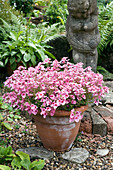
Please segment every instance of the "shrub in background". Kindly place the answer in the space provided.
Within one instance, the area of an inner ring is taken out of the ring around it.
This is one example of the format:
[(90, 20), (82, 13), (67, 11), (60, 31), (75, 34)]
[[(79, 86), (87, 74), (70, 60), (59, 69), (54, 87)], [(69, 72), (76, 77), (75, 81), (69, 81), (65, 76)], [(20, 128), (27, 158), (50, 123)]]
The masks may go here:
[[(15, 10), (15, 8), (12, 8), (8, 2), (8, 0), (0, 0), (0, 18), (1, 18), (9, 23), (11, 23), (12, 19), (11, 13), (16, 14), (14, 15), (18, 16), (20, 15), (19, 11)], [(2, 21), (0, 19), (0, 25), (2, 25)]]
[(21, 11), (26, 15), (32, 11), (33, 9), (33, 4), (34, 4), (33, 0), (9, 0), (10, 4), (16, 8), (17, 10)]

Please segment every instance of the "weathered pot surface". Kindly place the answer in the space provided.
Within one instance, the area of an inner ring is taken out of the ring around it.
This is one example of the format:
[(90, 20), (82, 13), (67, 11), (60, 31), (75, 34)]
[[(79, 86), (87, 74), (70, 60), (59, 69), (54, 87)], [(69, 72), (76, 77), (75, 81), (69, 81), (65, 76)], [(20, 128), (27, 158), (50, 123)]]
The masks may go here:
[[(44, 119), (41, 115), (37, 114), (36, 116), (33, 116), (35, 120), (36, 127), (40, 138), (45, 148), (48, 149), (55, 151), (61, 152), (66, 150), (70, 149), (78, 133), (80, 125), (80, 120), (78, 123), (74, 122), (69, 122), (70, 113), (69, 111), (59, 110), (57, 111), (56, 111), (54, 116), (48, 116)], [(88, 109), (88, 104), (87, 106), (83, 106), (79, 108), (77, 108), (77, 112), (78, 110), (82, 112), (83, 112)]]

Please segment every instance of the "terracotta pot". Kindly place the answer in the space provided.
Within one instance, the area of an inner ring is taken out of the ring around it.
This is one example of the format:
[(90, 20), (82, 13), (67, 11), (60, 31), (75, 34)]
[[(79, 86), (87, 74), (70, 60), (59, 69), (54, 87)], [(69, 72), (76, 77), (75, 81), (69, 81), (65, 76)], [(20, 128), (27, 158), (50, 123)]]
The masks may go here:
[[(48, 116), (44, 119), (41, 115), (37, 114), (36, 116), (33, 116), (35, 121), (36, 127), (40, 138), (45, 148), (48, 149), (55, 151), (60, 151), (58, 152), (64, 151), (71, 148), (72, 145), (78, 133), (80, 125), (80, 120), (78, 123), (74, 122), (70, 123), (69, 121), (70, 113), (69, 111), (59, 110), (57, 111), (56, 111), (54, 116)], [(82, 112), (83, 112), (88, 109), (88, 104), (87, 106), (83, 106), (79, 108), (77, 108), (77, 112), (78, 110)]]

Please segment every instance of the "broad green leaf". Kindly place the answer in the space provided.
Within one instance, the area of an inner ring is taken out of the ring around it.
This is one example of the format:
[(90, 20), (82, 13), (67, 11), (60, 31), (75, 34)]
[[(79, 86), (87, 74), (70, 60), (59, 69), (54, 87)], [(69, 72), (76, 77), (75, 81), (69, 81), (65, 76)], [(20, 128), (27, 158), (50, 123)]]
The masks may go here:
[[(30, 168), (33, 168), (35, 169), (33, 170), (40, 170), (44, 167), (45, 161), (43, 160), (38, 160), (40, 161), (35, 161), (31, 163)], [(36, 168), (34, 168), (34, 167), (35, 167)]]
[(16, 41), (18, 39), (18, 35), (15, 31), (11, 31), (10, 34), (11, 36), (9, 37)]
[(37, 49), (36, 45), (30, 42), (29, 44), (28, 42), (28, 46), (33, 47), (31, 48)]
[(19, 49), (21, 53), (22, 54), (23, 54), (27, 51), (26, 50), (25, 48), (21, 48), (23, 49)]
[(7, 166), (3, 165), (0, 165), (0, 170), (11, 170), (11, 168)]
[(2, 122), (1, 124), (9, 130), (12, 130), (13, 129), (10, 124), (6, 122)]
[(16, 167), (21, 168), (21, 160), (18, 156), (14, 158), (11, 163), (12, 167), (15, 168)]
[(29, 155), (21, 151), (17, 151), (16, 153), (21, 159), (22, 160), (26, 159), (30, 160), (30, 159)]
[(0, 63), (0, 67), (4, 67), (4, 64), (1, 60)]
[(19, 31), (18, 34), (17, 39), (23, 32), (23, 31)]
[(12, 65), (15, 61), (15, 57), (10, 57), (10, 64)]
[(11, 52), (11, 56), (13, 56), (18, 52), (13, 51)]
[(8, 58), (6, 58), (5, 61), (5, 66), (8, 62)]
[(31, 55), (26, 53), (25, 53), (23, 58), (25, 62), (27, 62), (31, 59)]
[(21, 161), (21, 165), (27, 170), (30, 170), (30, 164), (31, 164), (30, 160), (26, 159), (24, 159)]
[(31, 61), (34, 67), (37, 63), (36, 60), (36, 56), (34, 55), (31, 56)]
[(37, 51), (40, 56), (43, 62), (46, 58), (48, 57), (45, 57), (44, 51), (41, 49), (37, 49)]

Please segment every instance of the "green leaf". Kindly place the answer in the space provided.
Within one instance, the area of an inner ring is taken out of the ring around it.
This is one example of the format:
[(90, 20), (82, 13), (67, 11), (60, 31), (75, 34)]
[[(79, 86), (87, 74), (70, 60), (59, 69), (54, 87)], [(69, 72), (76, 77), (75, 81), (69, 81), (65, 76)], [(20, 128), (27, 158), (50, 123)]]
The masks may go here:
[(4, 104), (2, 104), (1, 108), (5, 110), (6, 108), (7, 110), (8, 106), (5, 102)]
[(18, 156), (14, 158), (11, 163), (12, 167), (15, 168), (16, 167), (21, 168), (21, 160)]
[(25, 62), (27, 62), (31, 59), (31, 55), (26, 53), (25, 53), (23, 58)]
[(11, 31), (10, 34), (11, 36), (9, 37), (16, 41), (18, 39), (18, 35), (15, 31)]
[(34, 67), (37, 63), (36, 60), (36, 56), (34, 55), (31, 56), (31, 61)]
[(12, 65), (11, 63), (11, 69), (14, 70), (15, 70), (17, 66), (16, 62), (15, 61)]
[(10, 124), (6, 122), (2, 122), (1, 124), (9, 130), (10, 130), (14, 129), (10, 126)]
[(3, 165), (0, 165), (0, 170), (11, 170), (11, 168), (7, 166)]
[(7, 118), (9, 119), (7, 120), (12, 122), (14, 120), (10, 118)]
[(15, 57), (11, 57), (10, 60), (10, 64), (12, 65), (15, 61)]
[(43, 50), (41, 49), (37, 49), (37, 51), (40, 56), (43, 62), (47, 57), (45, 55)]
[(17, 119), (21, 119), (21, 116), (15, 115), (14, 118)]
[(34, 168), (34, 170), (40, 170), (44, 167), (45, 161), (43, 160), (39, 160), (38, 162), (36, 161), (32, 162), (30, 166), (30, 168)]
[(34, 45), (36, 44), (34, 44), (30, 42), (29, 44), (28, 42), (28, 46), (32, 47), (32, 48), (36, 49), (38, 48)]
[(54, 55), (48, 51), (46, 50), (44, 51), (45, 53), (46, 54), (50, 57), (54, 59), (56, 59)]
[(30, 159), (29, 155), (21, 151), (17, 151), (16, 153), (21, 159), (22, 160), (26, 159), (30, 160)]
[(13, 56), (18, 52), (13, 51), (11, 52), (11, 56)]
[(19, 49), (22, 55), (25, 54), (26, 50), (27, 49), (21, 48), (23, 49)]
[(19, 31), (18, 34), (17, 39), (23, 32), (23, 31)]
[(24, 159), (21, 161), (21, 165), (27, 170), (30, 170), (30, 164), (31, 164), (30, 160), (26, 159)]
[(8, 115), (12, 118), (14, 117), (14, 114), (12, 114)]
[(5, 61), (5, 66), (8, 62), (8, 58), (6, 58)]
[(1, 60), (0, 63), (0, 67), (4, 67), (4, 64)]

